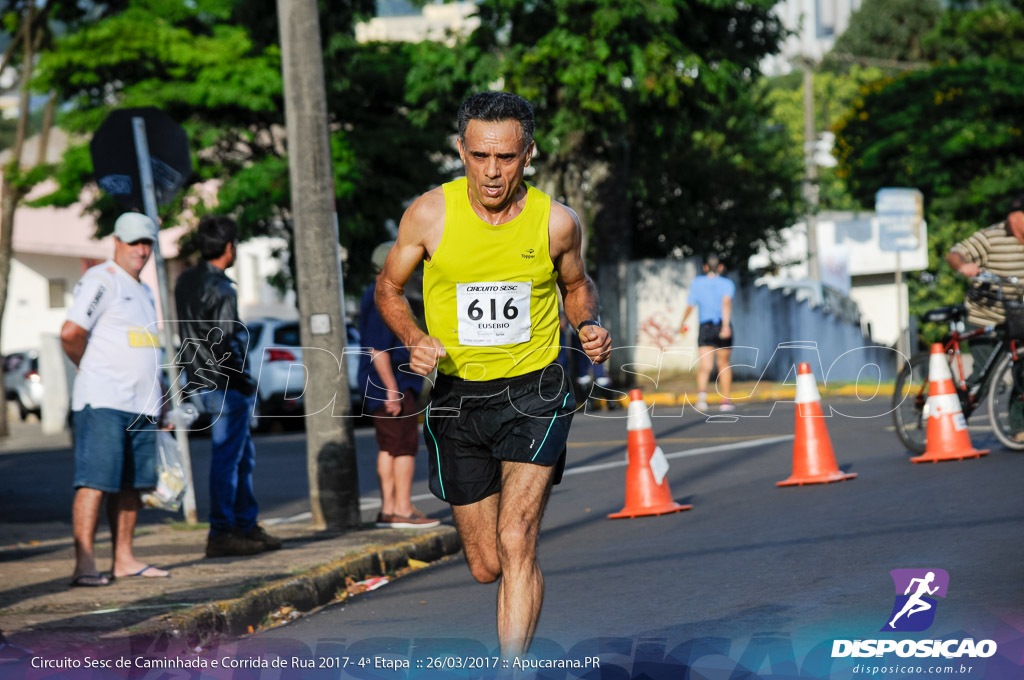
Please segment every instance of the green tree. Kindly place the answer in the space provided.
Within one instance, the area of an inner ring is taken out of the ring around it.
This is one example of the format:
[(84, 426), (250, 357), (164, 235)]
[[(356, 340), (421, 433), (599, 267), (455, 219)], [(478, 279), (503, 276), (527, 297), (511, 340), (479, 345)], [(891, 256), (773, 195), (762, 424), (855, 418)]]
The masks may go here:
[[(13, 238), (15, 214), (25, 197), (46, 175), (45, 161), (56, 104), (56, 93), (43, 89), (48, 96), (45, 107), (39, 116), (33, 111), (31, 82), (37, 59), (48, 54), (53, 47), (57, 32), (71, 30), (92, 16), (103, 16), (104, 12), (116, 11), (122, 2), (115, 0), (100, 6), (88, 6), (72, 0), (0, 0), (0, 19), (10, 36), (0, 61), (0, 73), (10, 66), (19, 70), (19, 98), (18, 115), (10, 145), (10, 159), (3, 169), (3, 181), (0, 193), (0, 321), (4, 318), (13, 252)], [(33, 118), (38, 120), (39, 144), (35, 162), (32, 167), (24, 167), (23, 155), (30, 132), (36, 129), (32, 124)], [(7, 436), (6, 409), (0, 409), (0, 436)]]
[(1019, 62), (1024, 59), (1024, 15), (1019, 4), (995, 0), (991, 0), (977, 7), (960, 10), (953, 10), (943, 13), (937, 25), (922, 41), (929, 59), (941, 62), (961, 62), (972, 59), (995, 59)]
[(852, 14), (848, 28), (835, 41), (833, 52), (871, 58), (907, 61), (916, 61), (929, 58), (921, 41), (938, 23), (943, 10), (939, 0), (864, 0), (860, 8)]
[(453, 51), (424, 45), (411, 76), (410, 96), (423, 120), (454, 117), (454, 108), (469, 91), (495, 87), (519, 93), (534, 103), (538, 120), (537, 184), (579, 211), (594, 231), (589, 253), (601, 263), (623, 258), (721, 250), (734, 262), (742, 262), (767, 234), (790, 223), (797, 210), (799, 164), (787, 151), (788, 139), (765, 128), (766, 103), (755, 86), (760, 58), (776, 50), (785, 30), (770, 12), (772, 3), (763, 1), (734, 5), (713, 2), (562, 0), (523, 3), (512, 0), (487, 0), (479, 6), (480, 27)]
[[(819, 68), (814, 74), (815, 129), (821, 131), (831, 131), (870, 84), (883, 77), (883, 70), (877, 67), (854, 64), (837, 69)], [(794, 72), (788, 75), (767, 79), (764, 84), (766, 101), (770, 107), (769, 122), (772, 126), (782, 126), (789, 141), (789, 148), (795, 157), (802, 157), (804, 142), (803, 78), (801, 72)], [(818, 167), (819, 210), (853, 210), (862, 209), (861, 205), (847, 190), (845, 180), (838, 175), (835, 167)]]
[[(191, 181), (220, 180), (217, 210), (236, 214), (243, 237), (259, 234), (290, 234), (290, 197), (275, 0), (131, 0), (127, 9), (61, 39), (55, 51), (39, 62), (38, 87), (56, 88), (72, 105), (60, 123), (87, 139), (114, 107), (157, 106), (181, 123), (189, 135), (196, 171)], [(369, 279), (369, 252), (388, 235), (384, 222), (401, 216), (404, 201), (439, 179), (436, 163), (427, 154), (437, 146), (440, 134), (410, 125), (404, 109), (404, 77), (411, 65), (411, 47), (402, 45), (356, 45), (351, 35), (353, 17), (373, 6), (369, 0), (321, 3), (331, 129), (330, 134), (341, 242), (350, 254), (346, 271), (351, 286), (358, 286)], [(38, 202), (67, 205), (77, 200), (83, 187), (92, 181), (91, 161), (85, 144), (70, 148), (55, 173), (61, 188)], [(110, 197), (102, 195), (90, 206), (104, 230), (109, 230), (119, 210)], [(162, 210), (164, 224), (175, 223), (184, 204), (180, 201)]]
[[(929, 229), (929, 269), (916, 279), (911, 279), (912, 314), (919, 315), (930, 305), (947, 304), (963, 297), (963, 284), (943, 263), (950, 246), (978, 228), (1002, 219), (1009, 198), (1020, 193), (1024, 166), (1024, 137), (1019, 112), (1024, 104), (1024, 69), (1016, 62), (974, 59), (962, 64), (938, 67), (877, 81), (855, 105), (838, 127), (837, 148), (840, 173), (857, 199), (868, 204), (875, 191), (881, 186), (913, 186), (924, 192)], [(937, 329), (929, 329), (926, 338), (934, 340)]]

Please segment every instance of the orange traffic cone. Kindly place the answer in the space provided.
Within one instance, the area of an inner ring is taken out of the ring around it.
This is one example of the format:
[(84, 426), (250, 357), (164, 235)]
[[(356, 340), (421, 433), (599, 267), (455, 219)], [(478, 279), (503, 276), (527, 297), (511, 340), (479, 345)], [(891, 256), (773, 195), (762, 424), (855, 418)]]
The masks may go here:
[(666, 476), (668, 464), (662, 451), (656, 445), (649, 414), (640, 389), (630, 391), (630, 402), (627, 413), (628, 445), (628, 466), (626, 476), (625, 507), (619, 512), (607, 515), (610, 519), (665, 514), (691, 509), (693, 505), (681, 505), (673, 501)]
[(832, 445), (826, 428), (817, 385), (809, 364), (805, 362), (798, 364), (796, 398), (796, 427), (793, 457), (793, 475), (786, 480), (777, 482), (777, 486), (785, 486), (835, 482), (855, 478), (857, 473), (843, 473), (837, 466)]
[(987, 454), (990, 450), (977, 450), (973, 448), (967, 429), (967, 424), (952, 379), (950, 370), (942, 343), (936, 343), (932, 345), (929, 365), (929, 394), (925, 407), (928, 418), (926, 432), (926, 450), (923, 455), (910, 459), (914, 463), (964, 459), (979, 457)]

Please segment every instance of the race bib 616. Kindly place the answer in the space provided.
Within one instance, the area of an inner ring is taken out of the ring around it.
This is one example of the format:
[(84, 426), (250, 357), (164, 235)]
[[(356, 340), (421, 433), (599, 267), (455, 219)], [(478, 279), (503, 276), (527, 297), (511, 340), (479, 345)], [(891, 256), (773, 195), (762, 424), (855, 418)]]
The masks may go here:
[(460, 345), (485, 346), (515, 344), (529, 341), (531, 336), (530, 306), (533, 282), (481, 282), (456, 284), (457, 300), (458, 334)]

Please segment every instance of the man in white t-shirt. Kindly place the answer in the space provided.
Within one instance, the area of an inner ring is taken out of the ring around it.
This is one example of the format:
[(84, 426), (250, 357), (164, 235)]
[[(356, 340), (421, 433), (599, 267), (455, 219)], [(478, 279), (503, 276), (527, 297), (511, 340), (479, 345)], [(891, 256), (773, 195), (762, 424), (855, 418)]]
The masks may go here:
[[(71, 586), (108, 586), (114, 578), (132, 577), (153, 578), (169, 576), (168, 572), (138, 561), (133, 554), (133, 535), (140, 503), (138, 491), (156, 487), (156, 421), (159, 416), (162, 392), (160, 381), (161, 348), (155, 335), (156, 321), (155, 303), (151, 289), (140, 281), (140, 273), (150, 257), (159, 230), (151, 219), (139, 213), (125, 213), (116, 220), (114, 258), (87, 270), (74, 289), (74, 300), (60, 334), (65, 354), (78, 366), (72, 397), (75, 449), (74, 501), (72, 510), (76, 560)], [(94, 540), (104, 495), (113, 544), (113, 565), (109, 575), (98, 571), (94, 551)]]

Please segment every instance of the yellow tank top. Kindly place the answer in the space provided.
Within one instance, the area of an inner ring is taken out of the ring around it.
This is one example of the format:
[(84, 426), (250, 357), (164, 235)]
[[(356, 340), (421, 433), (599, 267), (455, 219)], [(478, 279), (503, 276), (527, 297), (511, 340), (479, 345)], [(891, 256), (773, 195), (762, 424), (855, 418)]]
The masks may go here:
[(440, 373), (476, 381), (513, 377), (544, 368), (556, 359), (559, 351), (559, 326), (556, 274), (549, 252), (549, 226), (551, 197), (527, 184), (528, 193), (523, 211), (508, 223), (493, 226), (479, 218), (471, 208), (467, 193), (467, 178), (444, 184), (445, 222), (442, 240), (424, 269), (424, 298), (428, 332), (445, 346), (447, 355), (438, 362)]

